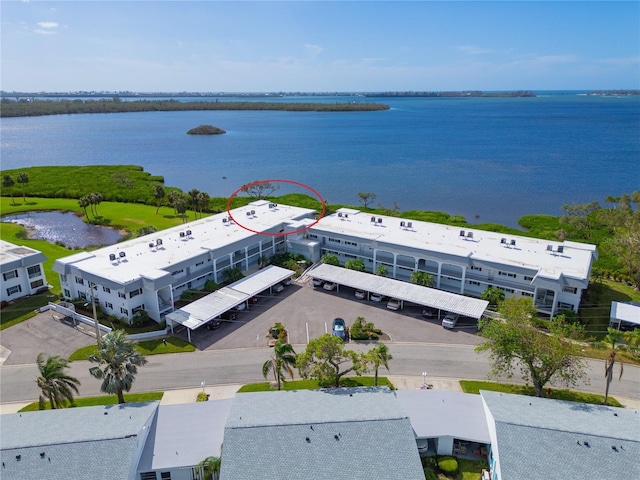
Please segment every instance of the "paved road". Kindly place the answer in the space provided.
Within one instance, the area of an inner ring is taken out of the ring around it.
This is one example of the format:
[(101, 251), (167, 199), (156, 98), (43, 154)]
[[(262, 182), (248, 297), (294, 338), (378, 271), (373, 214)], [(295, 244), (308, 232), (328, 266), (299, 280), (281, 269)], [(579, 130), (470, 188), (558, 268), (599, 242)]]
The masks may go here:
[[(241, 313), (236, 323), (227, 323), (217, 330), (198, 329), (191, 338), (200, 350), (189, 354), (148, 356), (148, 365), (140, 369), (133, 391), (144, 391), (199, 387), (202, 381), (209, 385), (262, 381), (261, 366), (271, 353), (266, 343), (266, 336), (270, 326), (279, 320), (287, 326), (296, 351), (303, 351), (308, 329), (311, 339), (331, 328), (331, 320), (338, 315), (350, 324), (361, 315), (390, 335), (385, 341), (394, 357), (390, 364), (390, 375), (420, 376), (425, 370), (430, 376), (475, 379), (484, 379), (489, 370), (486, 356), (476, 354), (473, 348), (480, 340), (469, 325), (452, 331), (445, 330), (435, 321), (426, 321), (419, 316), (420, 308), (410, 307), (399, 313), (387, 310), (384, 305), (354, 300), (353, 293), (346, 288), (339, 292), (316, 291), (307, 285), (293, 285), (277, 296), (264, 296), (250, 311)], [(67, 356), (78, 347), (92, 343), (94, 338), (52, 319), (49, 313), (2, 332), (1, 343), (10, 350), (15, 349), (0, 368), (0, 403), (30, 401), (37, 398), (39, 393), (35, 381), (37, 370), (34, 362), (39, 351)], [(614, 379), (611, 394), (640, 400), (640, 368), (627, 364), (621, 383)], [(99, 382), (88, 374), (89, 362), (74, 362), (69, 373), (81, 380), (80, 395), (86, 396), (99, 394)], [(604, 393), (603, 362), (590, 359), (588, 372), (591, 385), (579, 385), (577, 389), (599, 393)], [(349, 344), (350, 349), (369, 349), (368, 345)]]

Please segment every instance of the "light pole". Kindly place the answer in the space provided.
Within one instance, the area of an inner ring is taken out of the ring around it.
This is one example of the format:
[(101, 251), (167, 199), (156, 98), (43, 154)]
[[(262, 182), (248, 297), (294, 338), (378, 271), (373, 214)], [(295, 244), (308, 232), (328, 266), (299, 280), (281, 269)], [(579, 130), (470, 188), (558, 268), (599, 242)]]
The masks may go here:
[(202, 381), (201, 384), (202, 389), (202, 393), (206, 392), (205, 391), (205, 381)]
[(426, 383), (427, 372), (425, 371), (423, 371), (422, 374), (423, 380), (423, 384), (426, 389), (427, 384)]
[(98, 319), (97, 320), (97, 315), (95, 303), (94, 290), (97, 286), (93, 283), (89, 281), (91, 300), (93, 315), (95, 330), (98, 349), (101, 345), (101, 337)]

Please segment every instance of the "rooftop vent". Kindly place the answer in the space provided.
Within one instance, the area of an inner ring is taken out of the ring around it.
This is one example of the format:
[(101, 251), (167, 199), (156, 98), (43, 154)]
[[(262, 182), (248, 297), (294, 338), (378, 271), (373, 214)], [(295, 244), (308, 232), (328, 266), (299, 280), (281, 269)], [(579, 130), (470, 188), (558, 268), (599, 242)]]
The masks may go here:
[(228, 218), (223, 218), (222, 221), (222, 223), (228, 223)]
[(110, 254), (109, 255), (109, 260), (111, 261), (115, 261), (116, 259), (116, 255), (112, 253)]
[(185, 232), (180, 232), (179, 235), (182, 239), (183, 238), (185, 237)]
[(407, 228), (412, 228), (412, 222), (407, 222)]
[(501, 238), (501, 242), (499, 243), (504, 244), (506, 245), (507, 243), (507, 239), (505, 238)]
[(342, 218), (340, 217), (342, 217), (342, 213), (340, 212), (338, 212), (338, 217)]
[(405, 227), (405, 222), (403, 221), (400, 222), (400, 227)]
[(119, 252), (119, 257), (122, 258), (126, 257), (126, 253), (124, 251), (120, 251), (122, 252)]
[(249, 211), (247, 211), (246, 214), (246, 216), (251, 216), (251, 212)]
[(349, 215), (345, 213), (344, 216), (346, 218), (348, 218)]
[(461, 237), (465, 237), (465, 232), (464, 230), (460, 230), (459, 236)]
[(553, 246), (551, 245), (547, 245), (546, 250), (546, 251), (551, 252), (553, 251)]
[(375, 223), (376, 221), (375, 217), (372, 216), (370, 220), (372, 223)]
[(154, 248), (155, 246), (156, 245), (152, 242), (150, 243), (149, 244), (149, 248)]
[(559, 253), (563, 253), (564, 249), (564, 246), (560, 245), (562, 246), (558, 246), (557, 248), (557, 252)]
[(163, 243), (162, 239), (157, 239), (156, 241), (156, 245), (160, 246), (160, 245), (164, 244)]
[(472, 239), (473, 237), (473, 232), (469, 231), (471, 232), (467, 232), (467, 237), (468, 239)]
[(250, 214), (251, 212), (251, 215), (255, 215), (255, 210), (251, 210)]
[(191, 230), (187, 230), (186, 233), (187, 236), (191, 236), (192, 235), (192, 231)]

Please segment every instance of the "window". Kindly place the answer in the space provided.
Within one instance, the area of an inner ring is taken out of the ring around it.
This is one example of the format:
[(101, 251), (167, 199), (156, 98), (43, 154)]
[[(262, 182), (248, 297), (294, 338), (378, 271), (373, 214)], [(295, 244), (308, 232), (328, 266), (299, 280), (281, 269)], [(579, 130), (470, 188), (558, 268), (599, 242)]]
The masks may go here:
[(576, 294), (577, 292), (577, 288), (575, 287), (563, 286), (563, 287), (562, 291), (568, 293)]
[(171, 480), (171, 473), (169, 472), (161, 472), (161, 480)]
[(18, 273), (17, 270), (13, 270), (5, 273), (3, 275), (4, 280), (6, 281), (10, 279), (16, 278), (18, 277)]
[(346, 245), (353, 246), (357, 247), (357, 243), (348, 241), (344, 241), (345, 246)]
[(527, 292), (522, 292), (521, 295), (525, 297), (532, 297), (534, 296), (533, 293)]
[(18, 285), (11, 287), (7, 288), (7, 295), (10, 296), (21, 292), (21, 286), (19, 285)]
[(515, 293), (514, 289), (509, 288), (505, 288), (504, 291), (507, 293), (513, 293), (511, 294)]
[(76, 275), (75, 280), (75, 282), (78, 284), (84, 285), (84, 281), (81, 277), (77, 277)]
[(126, 298), (126, 294), (122, 292), (118, 292), (118, 296), (121, 298)]
[(327, 238), (328, 242), (339, 243), (341, 243), (341, 240), (339, 239), (329, 238), (329, 237)]
[(534, 276), (526, 276), (525, 274), (524, 279), (524, 281), (533, 281)]
[(172, 274), (173, 275), (175, 276), (184, 273), (184, 269), (180, 269), (180, 270), (173, 271)]
[(154, 472), (143, 472), (141, 473), (140, 474), (140, 480), (156, 480), (157, 478), (156, 473)]
[(112, 303), (108, 302), (105, 302), (105, 307), (109, 309), (113, 309), (113, 307)]
[(130, 298), (132, 298), (136, 296), (141, 294), (143, 289), (139, 288), (135, 290), (130, 292), (129, 297)]
[(316, 239), (319, 237), (315, 234), (310, 234), (309, 233), (308, 238), (312, 239)]
[(196, 267), (200, 266), (204, 264), (204, 261), (201, 261), (195, 264)]
[(65, 298), (70, 298), (71, 296), (71, 294), (69, 290), (68, 289), (64, 289), (64, 294)]
[(502, 276), (507, 276), (511, 278), (516, 278), (516, 274), (508, 272), (498, 271), (498, 274)]
[(563, 302), (558, 302), (557, 306), (559, 310), (560, 309), (574, 310), (574, 305)]
[(480, 286), (480, 282), (468, 280), (470, 281), (466, 282), (470, 285)]
[(42, 273), (40, 265), (36, 265), (34, 266), (28, 267), (27, 271), (28, 273), (29, 278), (37, 277), (42, 275)]
[(482, 268), (477, 266), (473, 266), (473, 264), (470, 268), (470, 270), (482, 271)]
[(104, 292), (109, 293), (110, 293), (110, 288), (109, 288), (105, 286), (102, 287)]
[(40, 279), (30, 283), (30, 285), (32, 289), (40, 287), (44, 285), (44, 281), (41, 279)]
[(138, 313), (137, 312), (145, 309), (145, 305), (143, 304), (139, 306), (132, 309), (132, 314)]
[(121, 307), (120, 310), (122, 314), (127, 315), (128, 315), (128, 310)]
[(83, 300), (87, 300), (87, 297), (85, 292), (79, 292), (78, 294), (79, 298)]

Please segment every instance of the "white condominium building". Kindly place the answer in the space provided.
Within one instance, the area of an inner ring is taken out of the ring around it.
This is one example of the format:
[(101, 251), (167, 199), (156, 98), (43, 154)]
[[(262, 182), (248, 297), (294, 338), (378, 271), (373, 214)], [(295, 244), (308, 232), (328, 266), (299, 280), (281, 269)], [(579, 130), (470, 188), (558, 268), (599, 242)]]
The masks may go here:
[(28, 247), (15, 245), (4, 241), (0, 241), (0, 272), (2, 275), (2, 285), (0, 299), (2, 302), (14, 300), (21, 297), (34, 294), (43, 289), (48, 287), (42, 262), (46, 261), (46, 257), (40, 252)]

